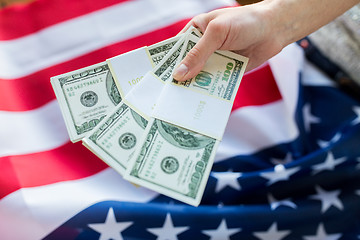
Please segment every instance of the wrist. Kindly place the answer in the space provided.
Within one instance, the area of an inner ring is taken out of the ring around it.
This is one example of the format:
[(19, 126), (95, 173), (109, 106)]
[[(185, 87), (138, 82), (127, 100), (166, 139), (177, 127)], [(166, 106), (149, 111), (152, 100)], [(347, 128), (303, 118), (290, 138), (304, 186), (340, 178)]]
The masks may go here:
[(310, 34), (342, 14), (351, 7), (360, 2), (359, 0), (348, 0), (343, 2), (336, 0), (263, 0), (261, 3), (263, 7), (265, 17), (269, 23), (268, 28), (279, 42), (284, 47)]
[(269, 41), (272, 41), (272, 44), (278, 48), (281, 49), (285, 47), (293, 41), (291, 40), (294, 26), (288, 23), (288, 22), (280, 13), (278, 8), (281, 3), (285, 1), (269, 0), (264, 0), (259, 2), (257, 8), (260, 20), (261, 18), (264, 33), (264, 37)]

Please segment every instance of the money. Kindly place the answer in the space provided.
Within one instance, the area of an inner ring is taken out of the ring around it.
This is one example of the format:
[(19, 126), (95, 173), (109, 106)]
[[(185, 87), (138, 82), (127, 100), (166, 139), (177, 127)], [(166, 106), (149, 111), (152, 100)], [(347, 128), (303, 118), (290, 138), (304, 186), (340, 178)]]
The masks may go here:
[[(143, 134), (148, 121), (137, 112), (132, 109), (123, 100), (115, 109), (106, 116), (100, 124), (97, 125), (91, 133), (83, 138), (83, 145), (122, 175), (124, 174), (137, 146)], [(161, 69), (165, 72), (169, 72), (168, 68), (173, 67), (173, 62), (177, 60), (172, 53), (176, 50), (169, 51), (175, 46), (182, 46), (181, 42), (176, 45), (180, 38), (176, 38), (176, 42), (173, 37), (171, 40), (161, 42), (150, 48), (152, 56), (158, 59), (164, 52), (168, 52), (171, 59), (171, 61), (161, 58), (154, 70)], [(158, 96), (162, 90), (162, 86), (160, 84), (159, 88), (154, 88), (152, 92), (154, 95), (144, 93), (140, 99), (146, 103), (150, 103), (155, 100), (148, 97), (153, 96)], [(136, 89), (142, 89), (144, 82), (143, 82), (134, 88)], [(175, 55), (179, 56), (180, 51), (177, 50)], [(159, 77), (163, 71), (158, 71)], [(122, 80), (121, 84), (126, 83)], [(164, 80), (155, 80), (160, 82)], [(146, 84), (146, 77), (144, 81)], [(142, 111), (139, 112), (144, 115)], [(132, 93), (134, 90), (130, 90)]]
[[(247, 58), (229, 51), (222, 51), (218, 50), (213, 53), (203, 68), (197, 76), (181, 83), (173, 79), (173, 83), (201, 92), (207, 95), (213, 96), (233, 102), (246, 67), (248, 60)], [(195, 45), (200, 38), (190, 35), (186, 38), (185, 45), (178, 60), (182, 60)]]
[(121, 96), (123, 98), (137, 85), (140, 83), (146, 73), (150, 71), (159, 64), (166, 55), (174, 48), (178, 48), (179, 41), (183, 42), (185, 36), (189, 34), (196, 36), (201, 36), (201, 32), (194, 27), (190, 27), (187, 32), (165, 40), (147, 47), (143, 47), (114, 57), (107, 60), (107, 62), (114, 77), (117, 86)]
[(135, 160), (132, 165), (127, 171), (124, 178), (132, 182), (192, 205), (196, 206), (200, 203), (213, 162), (219, 141), (217, 140), (154, 118), (152, 118), (149, 123), (141, 140), (142, 144), (135, 154)]
[[(178, 82), (172, 79), (167, 85), (159, 98), (152, 115), (154, 117), (202, 134), (221, 140), (231, 111), (234, 100), (247, 64), (248, 59), (228, 51), (215, 51), (210, 57), (203, 68), (197, 76), (184, 82)], [(196, 43), (199, 39), (190, 34), (186, 40), (178, 61), (179, 62)]]
[(74, 141), (83, 140), (82, 144), (131, 182), (148, 188), (194, 206), (199, 206), (212, 167), (216, 152), (224, 131), (236, 93), (247, 64), (248, 59), (227, 51), (217, 51), (211, 55), (201, 72), (195, 77), (184, 82), (178, 82), (171, 77), (175, 68), (197, 42), (201, 34), (197, 29), (191, 27), (187, 32), (164, 41), (117, 56), (95, 65), (68, 73), (53, 77), (51, 81), (62, 111), (70, 137)]
[[(141, 81), (142, 75), (151, 70), (170, 50), (176, 43), (181, 36), (177, 36), (147, 47), (135, 51), (141, 50), (148, 51), (150, 54), (141, 55), (142, 60), (145, 64), (139, 64), (139, 55), (134, 55), (136, 51), (118, 56), (125, 60), (119, 63), (126, 71), (127, 75), (111, 70), (111, 65), (112, 61), (108, 61), (97, 64), (60, 75), (52, 77), (51, 82), (62, 112), (69, 136), (72, 142), (76, 142), (80, 140), (93, 130), (98, 123), (121, 101), (125, 94), (122, 95), (113, 77), (120, 79), (131, 85), (135, 82)], [(128, 61), (131, 58), (137, 57), (136, 61)], [(135, 75), (140, 77), (131, 77)]]
[[(156, 76), (169, 76), (158, 100), (142, 139), (126, 172), (124, 178), (134, 183), (148, 188), (192, 205), (196, 206), (200, 203), (213, 162), (218, 145), (220, 141), (242, 76), (246, 67), (247, 59), (229, 52), (217, 52), (212, 55), (203, 69), (196, 77), (180, 84), (171, 78), (173, 68), (172, 64), (168, 64), (170, 72), (162, 71)], [(176, 57), (177, 65), (198, 40), (194, 36), (189, 35)], [(166, 55), (167, 60), (171, 61), (171, 55)]]
[(51, 78), (51, 82), (61, 110), (69, 135), (71, 141), (76, 142), (83, 138), (88, 133), (104, 118), (109, 111), (121, 101), (121, 97), (118, 91), (109, 68), (106, 62), (102, 62), (94, 65), (77, 70), (57, 76)]
[[(139, 83), (130, 90), (123, 100), (126, 104), (146, 119), (149, 119), (154, 108), (158, 98), (161, 94), (163, 88), (167, 80), (170, 79), (171, 75), (181, 51), (185, 37), (186, 36), (182, 36), (167, 54), (152, 70), (147, 72)], [(122, 84), (127, 84), (123, 82), (122, 83), (118, 82), (120, 86), (118, 88), (123, 89), (126, 87), (122, 87)]]
[(148, 121), (142, 117), (126, 105), (125, 103), (121, 102), (95, 129), (91, 134), (83, 138), (83, 145), (85, 146), (110, 166), (123, 175), (138, 143), (147, 125)]
[(178, 42), (182, 36), (183, 35), (179, 35), (168, 39), (167, 39), (163, 41), (152, 45), (148, 47), (148, 50), (152, 60), (155, 65), (157, 65), (175, 45)]
[(116, 86), (117, 86), (121, 96), (123, 98), (142, 80), (145, 74), (153, 69), (157, 65), (179, 40), (182, 36), (178, 36), (171, 38), (147, 47), (146, 46), (114, 57), (107, 60), (107, 62), (114, 77)]

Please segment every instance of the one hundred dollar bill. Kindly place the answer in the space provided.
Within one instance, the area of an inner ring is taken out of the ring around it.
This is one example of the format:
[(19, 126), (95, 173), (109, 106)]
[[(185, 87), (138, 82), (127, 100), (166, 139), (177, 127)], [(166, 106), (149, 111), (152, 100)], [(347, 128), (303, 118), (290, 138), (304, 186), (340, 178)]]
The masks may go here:
[[(247, 64), (248, 59), (244, 57), (229, 51), (216, 51), (211, 55), (198, 75), (193, 78), (183, 82), (177, 82), (176, 80), (168, 81), (168, 83), (158, 100), (152, 116), (196, 132), (221, 140), (231, 111), (234, 100)], [(178, 59), (178, 63), (196, 43), (199, 39), (192, 35), (188, 35)]]
[(127, 167), (128, 163), (133, 155), (137, 145), (139, 144), (139, 141), (143, 134), (148, 121), (142, 117), (126, 105), (126, 104), (122, 102), (117, 105), (113, 111), (107, 115), (102, 122), (97, 125), (92, 132), (83, 139), (83, 144), (90, 150), (110, 166), (122, 175), (123, 175)]
[(162, 41), (152, 45), (145, 47), (139, 48), (123, 54), (107, 59), (107, 62), (114, 77), (117, 86), (119, 91), (122, 98), (125, 98), (130, 91), (139, 84), (146, 74), (158, 65), (163, 65), (161, 63), (164, 58), (171, 50), (177, 46), (179, 41), (183, 42), (185, 35), (190, 34), (197, 36), (201, 36), (201, 32), (192, 26), (187, 32)]
[[(193, 90), (202, 92), (205, 94), (221, 98), (222, 99), (230, 101), (234, 101), (235, 96), (245, 70), (248, 60), (247, 58), (229, 51), (215, 51), (210, 57), (205, 65), (198, 75), (193, 78), (180, 82), (173, 80), (172, 82), (181, 86), (193, 89)], [(185, 45), (177, 61), (181, 61), (195, 45), (199, 39), (197, 36), (189, 35), (185, 41)]]
[(202, 35), (199, 30), (194, 27), (191, 26), (187, 32), (170, 38), (154, 44), (147, 47), (151, 59), (155, 65), (159, 65), (158, 64), (170, 51), (181, 38), (188, 34), (191, 34), (197, 37), (203, 36)]
[(109, 111), (121, 101), (121, 97), (116, 86), (108, 66), (106, 62), (102, 62), (91, 66), (60, 75), (51, 78), (51, 83), (60, 106), (63, 115), (70, 139), (73, 143), (81, 139), (87, 134), (104, 118)]
[[(98, 124), (90, 134), (83, 138), (83, 145), (85, 146), (110, 166), (122, 175), (123, 175), (127, 168), (129, 162), (133, 156), (136, 148), (139, 144), (139, 141), (143, 134), (148, 121), (143, 117), (122, 101), (122, 102), (115, 107), (113, 111), (106, 116), (101, 123)], [(176, 51), (178, 57), (181, 50), (171, 49), (175, 46), (177, 48), (182, 46), (174, 43), (174, 39), (169, 39), (172, 41), (164, 41), (158, 44), (157, 47), (151, 48), (157, 50), (152, 52), (153, 56), (157, 56), (161, 55), (165, 52)], [(173, 58), (173, 54), (170, 53), (166, 58), (172, 58), (172, 61), (168, 61), (162, 57), (157, 66), (156, 69), (160, 68), (166, 72), (170, 72), (169, 68), (173, 67), (172, 62), (177, 60)], [(141, 98), (147, 102), (151, 100), (147, 99), (148, 94), (145, 93)], [(161, 89), (155, 89), (154, 92), (156, 91), (160, 94)]]
[(152, 118), (149, 123), (141, 140), (141, 144), (136, 151), (131, 167), (128, 168), (124, 178), (130, 181), (176, 199), (195, 206), (199, 205), (205, 188), (219, 141), (213, 138), (205, 136), (157, 119)]
[(152, 45), (148, 47), (148, 50), (152, 60), (156, 66), (163, 58), (164, 58), (169, 51), (173, 48), (180, 38), (188, 34), (191, 34), (197, 37), (201, 37), (202, 33), (196, 28), (192, 26), (191, 26), (186, 33), (181, 34)]
[[(56, 76), (51, 78), (51, 82), (61, 109), (71, 142), (76, 142), (80, 140), (90, 132), (106, 115), (110, 111), (120, 102), (122, 98), (120, 93), (113, 78), (113, 74), (107, 62), (104, 62)], [(178, 36), (153, 45), (149, 47), (151, 60), (156, 64), (166, 55), (175, 44), (180, 37)], [(132, 69), (137, 62), (130, 62), (125, 68)], [(143, 72), (146, 72), (152, 69), (153, 65), (150, 64), (148, 69), (144, 69)], [(132, 83), (133, 79), (126, 80), (126, 82)], [(118, 76), (119, 79), (124, 76)]]
[(150, 57), (154, 64), (154, 65), (158, 65), (158, 64), (166, 55), (175, 45), (181, 37), (181, 35), (180, 35), (165, 40), (155, 44), (149, 46), (148, 49)]
[[(139, 83), (130, 90), (124, 98), (123, 101), (130, 107), (135, 111), (146, 119), (149, 119), (154, 108), (158, 98), (161, 94), (163, 88), (167, 80), (171, 81), (171, 75), (181, 51), (185, 37), (186, 36), (182, 36), (171, 49), (162, 59), (152, 70), (147, 72)], [(118, 83), (119, 89), (125, 89), (127, 84), (123, 81)]]
[[(170, 77), (159, 98), (141, 142), (125, 174), (124, 178), (132, 182), (159, 192), (163, 194), (195, 206), (200, 203), (212, 166), (217, 148), (227, 121), (230, 110), (248, 59), (229, 52), (215, 52), (209, 59), (202, 71), (194, 78), (182, 83), (174, 81), (171, 76), (173, 68), (171, 68)], [(197, 39), (188, 34), (180, 53), (176, 58), (177, 65), (180, 61), (195, 44)], [(213, 132), (212, 128), (219, 130)]]

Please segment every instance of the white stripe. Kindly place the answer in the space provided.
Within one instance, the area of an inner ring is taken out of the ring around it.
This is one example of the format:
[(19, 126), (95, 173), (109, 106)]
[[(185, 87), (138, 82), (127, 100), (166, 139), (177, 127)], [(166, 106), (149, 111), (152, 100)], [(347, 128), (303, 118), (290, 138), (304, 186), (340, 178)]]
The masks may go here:
[(6, 240), (37, 240), (44, 237), (75, 215), (86, 208), (98, 202), (105, 201), (116, 201), (145, 202), (149, 201), (159, 194), (141, 187), (137, 187), (126, 181), (117, 173), (113, 170), (109, 168), (90, 177), (79, 180), (58, 183), (39, 187), (29, 188), (24, 188), (8, 195), (0, 201), (0, 227), (1, 239)]
[(69, 139), (65, 124), (58, 105), (58, 101), (54, 100), (49, 103), (35, 110), (20, 112), (10, 112), (0, 111), (0, 156), (16, 155), (40, 152), (53, 149), (67, 143)]
[(0, 78), (9, 79), (20, 78), (43, 69), (63, 62), (120, 41), (122, 41), (167, 26), (180, 20), (192, 17), (200, 13), (209, 11), (213, 9), (229, 4), (230, 0), (214, 0), (210, 1), (198, 0), (156, 0), (151, 1), (147, 0), (135, 0), (112, 6), (50, 27), (41, 31), (18, 39), (7, 41), (0, 41)]
[[(230, 116), (222, 142), (220, 145), (217, 157), (221, 159), (239, 154), (250, 154), (264, 147), (290, 140), (294, 135), (293, 131), (294, 123), (288, 122), (290, 118), (286, 114), (283, 102), (277, 102), (259, 106), (244, 107), (234, 111)], [(0, 136), (8, 136), (5, 138), (0, 138), (0, 156), (16, 155), (34, 153), (54, 149), (68, 142), (69, 139), (65, 125), (56, 99), (43, 107), (35, 110), (24, 112), (0, 112)], [(289, 126), (289, 129), (283, 129), (284, 126)], [(276, 130), (274, 133), (268, 129)], [(266, 139), (263, 135), (269, 135)], [(256, 141), (251, 139), (259, 139)]]
[(264, 148), (273, 146), (277, 144), (290, 142), (296, 138), (299, 134), (296, 122), (294, 120), (296, 108), (298, 103), (299, 85), (299, 79), (300, 73), (303, 67), (304, 59), (303, 53), (300, 47), (295, 44), (291, 44), (269, 61), (270, 66), (282, 96), (282, 100), (260, 106), (244, 107), (234, 111), (231, 115), (225, 132), (223, 140), (220, 145), (216, 157), (216, 162), (233, 156), (240, 155), (246, 155), (251, 154)]
[(273, 146), (277, 144), (289, 142), (298, 136), (298, 131), (295, 123), (292, 118), (289, 118), (286, 106), (282, 100), (272, 103), (260, 106), (244, 107), (234, 111), (230, 116), (223, 139), (219, 146), (215, 161), (220, 161), (238, 155), (248, 155), (256, 152), (264, 148)]
[[(7, 137), (0, 138), (0, 156), (15, 155), (31, 153), (49, 150), (60, 146), (69, 141), (67, 132), (62, 115), (59, 109), (57, 101), (54, 100), (48, 104), (35, 110), (23, 112), (0, 112), (0, 134)], [(287, 112), (283, 112), (281, 119), (276, 122), (281, 122), (285, 119), (293, 119), (295, 108), (297, 103), (298, 89), (298, 73), (291, 73), (282, 70), (282, 73), (290, 77), (281, 78), (277, 79), (279, 86), (283, 81), (287, 81), (285, 87), (280, 88), (287, 108)], [(273, 117), (273, 112), (265, 110), (269, 107), (265, 105), (257, 107), (246, 107), (238, 111), (244, 112), (246, 118), (261, 119), (260, 123), (267, 121), (266, 113)], [(261, 139), (252, 147), (240, 147), (244, 153), (251, 153), (265, 146), (269, 146), (270, 142), (263, 143)], [(279, 133), (275, 133), (274, 137), (282, 132), (279, 128), (282, 126), (288, 126), (283, 123), (277, 127)], [(273, 61), (272, 68), (276, 68), (277, 64), (283, 64), (280, 62)], [(245, 139), (244, 134), (240, 134), (237, 138)], [(287, 69), (292, 69), (296, 72), (298, 68), (292, 67)], [(223, 142), (226, 142), (226, 132), (225, 134)], [(275, 138), (273, 144), (279, 143)], [(256, 131), (261, 128), (257, 127), (252, 131)], [(255, 111), (251, 111), (246, 109), (258, 109)], [(276, 112), (285, 111), (284, 108)], [(233, 155), (229, 152), (226, 156)], [(218, 158), (223, 158), (220, 153)], [(225, 130), (229, 133), (229, 127)], [(234, 151), (235, 155), (240, 153)], [(269, 129), (262, 129), (266, 132)], [(250, 129), (248, 126), (243, 128)], [(281, 73), (276, 74), (281, 76)], [(280, 138), (281, 141), (285, 139)]]
[(294, 43), (286, 47), (278, 54), (269, 60), (269, 63), (273, 74), (285, 104), (287, 108), (288, 116), (286, 117), (293, 119), (295, 115), (296, 108), (298, 103), (299, 90), (300, 78), (300, 74), (303, 68), (304, 60), (304, 56), (303, 49)]
[(331, 79), (315, 66), (311, 63), (309, 61), (305, 61), (304, 66), (302, 77), (302, 83), (306, 86), (323, 86), (334, 87), (336, 86), (335, 82), (331, 80)]

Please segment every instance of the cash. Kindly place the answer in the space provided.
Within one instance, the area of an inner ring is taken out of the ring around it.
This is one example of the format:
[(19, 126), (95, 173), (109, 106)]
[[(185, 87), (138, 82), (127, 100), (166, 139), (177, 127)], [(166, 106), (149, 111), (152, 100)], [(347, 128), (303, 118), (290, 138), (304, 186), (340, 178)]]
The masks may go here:
[[(143, 134), (149, 118), (148, 114), (144, 114), (149, 110), (142, 110), (144, 105), (150, 103), (150, 109), (157, 96), (161, 93), (161, 84), (159, 88), (155, 88), (150, 94), (145, 92), (144, 94), (138, 92), (134, 94), (135, 96), (142, 95), (139, 108), (136, 112), (133, 106), (129, 107), (130, 104), (123, 101), (111, 111), (97, 127), (89, 134), (83, 138), (83, 145), (90, 150), (110, 166), (117, 170), (120, 174), (124, 174), (136, 148), (140, 143), (139, 141)], [(174, 55), (179, 55), (179, 50), (176, 51), (177, 46), (182, 46), (183, 39), (178, 37), (174, 41), (165, 41), (150, 48), (152, 56), (160, 61), (153, 62), (158, 65), (148, 73), (158, 74), (159, 79), (162, 76), (161, 82), (165, 80), (163, 73), (170, 72), (169, 68), (174, 67), (174, 62), (176, 58), (172, 59)], [(139, 85), (134, 87), (134, 89), (128, 90), (131, 93), (139, 89), (145, 89), (142, 81)], [(117, 83), (120, 88), (125, 89), (123, 84), (127, 85), (127, 81), (122, 81)], [(169, 53), (169, 57), (164, 59), (164, 52)], [(119, 69), (115, 66), (120, 62), (116, 62), (112, 69)], [(170, 51), (174, 45), (176, 48)], [(172, 45), (169, 49), (169, 42)], [(151, 50), (157, 49), (155, 52)]]
[[(124, 178), (134, 183), (151, 189), (189, 204), (196, 206), (200, 203), (219, 143), (221, 139), (240, 81), (245, 69), (247, 59), (229, 52), (217, 52), (212, 55), (203, 69), (196, 77), (185, 82), (179, 83), (170, 77), (166, 81), (167, 85), (162, 91), (158, 99), (150, 120), (144, 134), (124, 176)], [(190, 35), (186, 39), (177, 58), (177, 64), (196, 43), (198, 39)]]
[(130, 108), (122, 101), (115, 109), (115, 111), (111, 112), (91, 133), (83, 139), (83, 144), (90, 150), (110, 166), (123, 175), (127, 168), (129, 161), (133, 157), (134, 151), (139, 143), (139, 140), (143, 134), (148, 122), (147, 120)]
[(115, 84), (111, 73), (107, 63), (103, 62), (88, 67), (77, 70), (57, 76), (51, 78), (51, 82), (61, 110), (71, 142), (79, 141), (97, 125), (106, 115), (109, 111), (121, 101), (121, 97)]
[[(170, 50), (175, 44), (181, 36), (174, 37), (147, 47), (141, 49), (146, 53), (139, 57), (133, 52), (125, 54), (125, 58), (121, 55), (117, 57), (125, 60), (119, 63), (127, 74), (134, 77), (123, 76), (122, 72), (110, 71), (112, 61), (106, 61), (87, 67), (56, 76), (51, 78), (51, 83), (59, 104), (66, 126), (71, 142), (77, 142), (83, 138), (118, 104), (124, 95), (120, 90), (113, 77), (119, 82), (124, 82), (130, 86), (139, 81), (145, 73), (151, 70)], [(129, 58), (138, 57), (133, 61), (129, 61)], [(138, 64), (141, 60), (144, 64)]]
[[(81, 140), (87, 148), (131, 182), (148, 188), (173, 198), (195, 206), (199, 205), (210, 173), (217, 149), (222, 137), (240, 81), (246, 68), (247, 58), (238, 55), (228, 51), (218, 51), (213, 54), (200, 73), (194, 78), (184, 82), (178, 82), (172, 78), (172, 73), (175, 68), (201, 37), (201, 33), (195, 28), (190, 28), (187, 32), (164, 41), (111, 58), (102, 63), (54, 77), (51, 81), (62, 111), (71, 141)], [(83, 128), (82, 132), (75, 130)]]
[(152, 118), (149, 123), (134, 157), (135, 161), (131, 163), (124, 177), (126, 179), (136, 184), (146, 187), (163, 194), (184, 202), (195, 206), (199, 205), (212, 166), (219, 140), (191, 131), (155, 118)]

